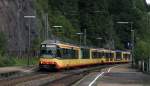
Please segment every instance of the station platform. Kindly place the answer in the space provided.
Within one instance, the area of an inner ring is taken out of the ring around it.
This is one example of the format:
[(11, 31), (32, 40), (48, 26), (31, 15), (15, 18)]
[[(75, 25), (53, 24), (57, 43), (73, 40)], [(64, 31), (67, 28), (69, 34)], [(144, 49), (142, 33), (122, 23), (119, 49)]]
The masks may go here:
[(135, 69), (132, 69), (130, 64), (121, 64), (123, 65), (119, 65), (108, 68), (106, 68), (102, 70), (100, 71), (102, 72), (95, 72), (91, 73), (87, 76), (86, 76), (81, 80), (77, 83), (76, 82), (76, 86), (150, 86), (150, 75), (146, 74), (143, 73)]

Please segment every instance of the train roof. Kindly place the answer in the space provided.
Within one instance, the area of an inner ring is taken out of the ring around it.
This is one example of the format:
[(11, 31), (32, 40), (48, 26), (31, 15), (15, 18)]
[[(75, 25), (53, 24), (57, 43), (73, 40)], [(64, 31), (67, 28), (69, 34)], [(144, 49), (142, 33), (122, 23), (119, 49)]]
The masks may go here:
[(80, 48), (89, 49), (102, 50), (107, 50), (109, 49), (102, 48), (98, 48), (88, 47), (76, 45), (68, 43), (63, 42), (56, 40), (46, 40), (42, 42), (41, 45), (43, 44), (52, 45), (52, 44), (62, 46), (66, 48), (67, 47), (73, 47)]
[(88, 47), (76, 45), (68, 43), (63, 42), (56, 40), (46, 40), (41, 43), (42, 44), (46, 44), (50, 45), (54, 44), (55, 45), (59, 45), (59, 46), (67, 48), (68, 47), (69, 49), (69, 47), (82, 48), (90, 49), (95, 50), (102, 50), (107, 51), (120, 52), (127, 52), (127, 53), (131, 51), (127, 50), (115, 50), (102, 48), (100, 48)]
[(71, 44), (62, 42), (57, 40), (46, 40), (42, 42), (41, 45), (43, 44), (52, 45), (57, 45), (62, 48), (78, 48), (79, 50), (80, 47), (76, 45)]
[(116, 52), (131, 52), (128, 50), (113, 50)]
[(54, 44), (61, 43), (59, 41), (55, 40), (46, 40), (41, 43), (42, 44)]
[(91, 47), (86, 47), (73, 44), (67, 43), (61, 41), (55, 40), (46, 40), (44, 41), (40, 44), (45, 44), (52, 45), (50, 44), (63, 45), (67, 45), (74, 46), (82, 48), (89, 48)]

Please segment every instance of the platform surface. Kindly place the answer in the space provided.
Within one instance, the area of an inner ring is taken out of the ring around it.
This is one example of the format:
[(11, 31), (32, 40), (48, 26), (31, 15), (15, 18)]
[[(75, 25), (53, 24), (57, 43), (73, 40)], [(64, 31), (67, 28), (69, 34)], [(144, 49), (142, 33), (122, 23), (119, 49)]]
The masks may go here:
[(91, 73), (87, 76), (86, 76), (77, 83), (76, 82), (76, 86), (150, 86), (150, 75), (142, 73), (135, 69), (132, 69), (130, 66), (130, 64), (121, 64), (123, 65), (119, 65), (108, 68), (106, 68), (102, 70), (100, 71), (102, 72), (95, 72)]
[(19, 72), (27, 72), (32, 71), (35, 67), (33, 65), (33, 67), (19, 66), (14, 66), (12, 67), (0, 67), (0, 74), (3, 73), (14, 72), (18, 71)]

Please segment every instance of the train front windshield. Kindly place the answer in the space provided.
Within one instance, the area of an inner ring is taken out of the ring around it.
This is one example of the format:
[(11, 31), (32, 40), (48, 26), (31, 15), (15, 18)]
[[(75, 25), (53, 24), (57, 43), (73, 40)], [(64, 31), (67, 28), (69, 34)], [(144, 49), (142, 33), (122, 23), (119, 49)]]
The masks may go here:
[(56, 53), (56, 45), (41, 45), (41, 49), (40, 53), (42, 57), (55, 57)]

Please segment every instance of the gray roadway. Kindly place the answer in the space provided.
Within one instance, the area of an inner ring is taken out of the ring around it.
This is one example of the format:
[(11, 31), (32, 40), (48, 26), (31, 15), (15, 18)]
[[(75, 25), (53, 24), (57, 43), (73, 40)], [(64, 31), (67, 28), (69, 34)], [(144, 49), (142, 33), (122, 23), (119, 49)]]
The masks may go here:
[(131, 69), (129, 64), (124, 64), (122, 65), (116, 66), (109, 68), (104, 69), (100, 72), (96, 72), (90, 73), (90, 74), (86, 76), (74, 85), (75, 86), (150, 86), (150, 75), (144, 74), (143, 73), (138, 71), (134, 69)]

